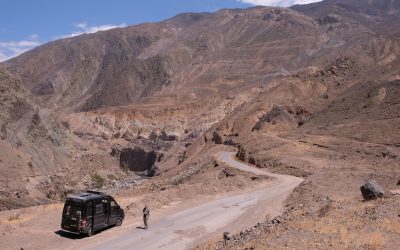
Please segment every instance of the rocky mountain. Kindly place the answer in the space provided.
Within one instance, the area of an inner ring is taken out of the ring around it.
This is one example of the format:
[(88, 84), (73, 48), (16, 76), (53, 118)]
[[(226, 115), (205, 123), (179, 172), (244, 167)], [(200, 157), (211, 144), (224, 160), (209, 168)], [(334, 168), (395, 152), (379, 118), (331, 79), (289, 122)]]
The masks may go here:
[(1, 137), (0, 145), (1, 149), (0, 171), (1, 171), (1, 191), (0, 208), (12, 207), (30, 204), (34, 204), (34, 200), (46, 201), (49, 198), (41, 192), (49, 191), (54, 193), (46, 193), (49, 195), (56, 195), (55, 188), (50, 182), (54, 181), (53, 177), (66, 165), (66, 161), (70, 150), (70, 139), (66, 130), (61, 124), (56, 121), (48, 111), (39, 107), (26, 89), (4, 68), (0, 68), (0, 103), (1, 111), (0, 115)]
[[(261, 166), (274, 166), (276, 170), (306, 176), (314, 171), (318, 162), (342, 157), (349, 140), (353, 140), (354, 152), (370, 152), (365, 143), (384, 143), (389, 149), (375, 148), (374, 154), (388, 153), (397, 155), (399, 140), (397, 106), (400, 55), (399, 2), (394, 0), (327, 0), (322, 2), (285, 8), (257, 7), (246, 9), (226, 9), (211, 13), (192, 13), (182, 14), (159, 23), (149, 23), (58, 40), (38, 47), (2, 64), (2, 84), (10, 88), (0, 93), (1, 98), (12, 98), (2, 110), (10, 110), (1, 115), (2, 131), (25, 131), (19, 138), (28, 138), (30, 133), (39, 134), (43, 140), (23, 140), (19, 145), (11, 135), (23, 133), (9, 133), (2, 137), (1, 144), (13, 151), (21, 149), (28, 158), (33, 157), (40, 177), (51, 176), (47, 182), (54, 186), (68, 185), (54, 192), (63, 192), (74, 186), (86, 187), (92, 185), (94, 173), (109, 182), (126, 174), (122, 170), (149, 170), (156, 165), (163, 171), (183, 167), (192, 159), (203, 157), (203, 147), (212, 147), (215, 143), (239, 146), (241, 158)], [(69, 176), (68, 169), (81, 172), (83, 181), (76, 179), (68, 183), (54, 181), (58, 169), (63, 169), (61, 179)], [(337, 148), (329, 153), (319, 151), (312, 145), (325, 145), (321, 140), (334, 143)], [(26, 170), (16, 163), (12, 163), (16, 172), (10, 172), (9, 180), (24, 180), (20, 173)], [(43, 125), (37, 132), (30, 132), (38, 123)], [(19, 199), (8, 191), (13, 200)], [(21, 183), (20, 190), (28, 190)], [(288, 157), (287, 150), (294, 153)], [(50, 153), (52, 161), (46, 160)], [(8, 185), (3, 190), (12, 190)], [(2, 165), (2, 172), (8, 168)]]
[[(40, 101), (27, 90), (15, 76), (1, 66), (0, 71), (0, 168), (1, 175), (0, 180), (0, 210), (45, 203), (51, 200), (58, 200), (73, 190), (83, 189), (96, 184), (93, 168), (97, 171), (103, 171), (105, 175), (113, 173), (113, 177), (124, 174), (112, 156), (106, 153), (106, 149), (102, 149), (99, 145), (88, 150), (88, 141), (81, 140), (68, 130), (68, 124), (60, 122), (57, 118), (56, 114), (40, 105)], [(100, 155), (96, 158), (93, 162), (93, 155)], [(99, 161), (108, 165), (100, 166)]]
[[(254, 8), (249, 10), (224, 10), (211, 14), (183, 14), (163, 22), (142, 25), (65, 39), (41, 46), (5, 64), (10, 71), (21, 77), (22, 82), (34, 95), (41, 96), (45, 103), (51, 107), (55, 104), (57, 109), (72, 109), (82, 111), (94, 110), (103, 107), (129, 105), (145, 97), (150, 97), (160, 92), (175, 93), (181, 89), (186, 95), (216, 93), (220, 84), (229, 85), (226, 81), (236, 84), (240, 81), (258, 81), (272, 74), (284, 73), (292, 68), (290, 61), (298, 56), (300, 46), (309, 47), (313, 45), (312, 38), (318, 27), (308, 18), (288, 9)], [(263, 62), (270, 49), (288, 38), (298, 46), (277, 55), (269, 54), (270, 62)], [(193, 90), (188, 93), (187, 88), (199, 87), (199, 91)], [(40, 65), (41, 71), (35, 68)], [(279, 60), (271, 60), (275, 56)], [(288, 69), (275, 70), (284, 67)]]

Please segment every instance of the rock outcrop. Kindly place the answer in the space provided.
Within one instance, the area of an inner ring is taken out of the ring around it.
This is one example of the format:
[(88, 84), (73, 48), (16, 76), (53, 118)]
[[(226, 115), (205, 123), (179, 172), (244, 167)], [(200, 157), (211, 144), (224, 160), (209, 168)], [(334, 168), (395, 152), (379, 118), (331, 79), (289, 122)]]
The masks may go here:
[(154, 151), (146, 151), (145, 149), (138, 147), (133, 148), (125, 148), (120, 150), (114, 148), (111, 154), (119, 159), (120, 165), (121, 168), (135, 172), (143, 172), (147, 171), (149, 174), (152, 173), (152, 177), (158, 173), (158, 168), (154, 165), (161, 161), (164, 155), (160, 152)]

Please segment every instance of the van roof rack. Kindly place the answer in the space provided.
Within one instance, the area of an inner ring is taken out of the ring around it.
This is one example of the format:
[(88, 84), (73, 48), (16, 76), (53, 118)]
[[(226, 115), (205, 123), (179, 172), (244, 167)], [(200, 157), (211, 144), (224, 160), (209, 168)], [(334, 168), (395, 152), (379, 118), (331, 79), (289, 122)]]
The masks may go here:
[(99, 191), (92, 190), (88, 190), (85, 192), (92, 194), (104, 195), (104, 193)]

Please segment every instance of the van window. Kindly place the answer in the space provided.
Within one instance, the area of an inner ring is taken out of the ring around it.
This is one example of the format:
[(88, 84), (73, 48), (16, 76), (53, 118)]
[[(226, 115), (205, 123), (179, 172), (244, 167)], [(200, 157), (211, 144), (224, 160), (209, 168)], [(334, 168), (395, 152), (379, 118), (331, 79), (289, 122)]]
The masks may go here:
[(92, 202), (88, 202), (87, 205), (87, 212), (86, 216), (92, 216), (93, 210), (93, 202), (91, 201)]
[(103, 204), (100, 204), (96, 205), (96, 211), (95, 209), (96, 213), (96, 214), (103, 213)]
[(64, 215), (71, 218), (76, 219), (80, 216), (82, 215), (82, 204), (73, 203), (67, 202), (64, 207), (63, 212)]

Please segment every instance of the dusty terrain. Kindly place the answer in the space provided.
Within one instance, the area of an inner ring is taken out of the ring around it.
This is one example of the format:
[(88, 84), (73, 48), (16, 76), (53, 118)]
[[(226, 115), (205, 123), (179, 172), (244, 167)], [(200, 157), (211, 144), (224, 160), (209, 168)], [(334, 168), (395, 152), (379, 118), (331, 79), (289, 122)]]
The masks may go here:
[[(155, 179), (150, 183), (124, 193), (116, 194), (116, 198), (126, 212), (126, 220), (121, 228), (116, 227), (99, 233), (90, 239), (61, 233), (59, 229), (62, 207), (62, 203), (5, 211), (0, 213), (1, 222), (0, 226), (2, 239), (9, 243), (7, 249), (67, 249), (86, 248), (123, 249), (128, 245), (137, 245), (142, 244), (142, 249), (154, 249), (163, 245), (167, 248), (182, 248), (188, 244), (192, 245), (199, 240), (203, 240), (220, 233), (225, 229), (233, 230), (238, 227), (250, 226), (267, 216), (272, 217), (280, 213), (282, 208), (282, 203), (294, 187), (298, 185), (302, 180), (297, 177), (272, 175), (274, 179), (268, 178), (266, 172), (250, 168), (244, 164), (239, 165), (240, 170), (236, 170), (236, 163), (231, 158), (234, 153), (227, 152), (215, 156), (212, 162), (201, 162), (192, 168), (198, 168), (199, 173), (183, 174), (171, 180), (159, 180)], [(140, 209), (145, 203), (152, 208), (151, 230), (145, 233), (137, 227), (142, 225)], [(204, 231), (196, 232), (198, 227), (203, 227)], [(193, 230), (193, 235), (186, 235)], [(209, 224), (205, 223), (206, 217)], [(146, 241), (143, 237), (150, 240)]]
[[(59, 40), (39, 47), (0, 65), (0, 136), (0, 209), (4, 211), (1, 227), (8, 242), (16, 242), (14, 231), (20, 233), (23, 227), (12, 219), (10, 209), (61, 201), (66, 194), (88, 188), (103, 189), (122, 198), (130, 216), (139, 216), (142, 205), (147, 201), (162, 214), (162, 207), (177, 202), (208, 199), (217, 195), (256, 187), (265, 180), (246, 174), (229, 175), (219, 166), (214, 168), (212, 156), (225, 145), (236, 147), (239, 159), (274, 173), (297, 176), (306, 179), (285, 202), (285, 210), (278, 223), (269, 218), (247, 229), (239, 228), (231, 232), (243, 231), (225, 245), (220, 236), (196, 248), (325, 249), (395, 249), (399, 242), (399, 195), (395, 195), (400, 177), (400, 16), (399, 0), (327, 0), (322, 2), (285, 8), (256, 7), (247, 9), (221, 10), (214, 13), (186, 13), (158, 23), (150, 23)], [(367, 179), (376, 179), (386, 191), (384, 199), (363, 203), (359, 188)], [(20, 242), (28, 242), (33, 232), (27, 229)]]
[[(351, 100), (363, 88), (367, 89), (399, 79), (399, 32), (398, 3), (394, 1), (337, 1), (329, 0), (322, 3), (286, 8), (255, 7), (244, 10), (221, 10), (214, 13), (192, 13), (182, 14), (159, 23), (150, 23), (59, 40), (42, 46), (1, 64), (11, 75), (3, 82), (16, 81), (23, 86), (25, 95), (40, 109), (39, 116), (49, 117), (44, 123), (51, 136), (40, 129), (34, 133), (33, 144), (48, 140), (48, 148), (40, 145), (34, 153), (28, 142), (11, 138), (2, 139), (15, 149), (21, 143), (23, 153), (32, 159), (22, 161), (33, 166), (30, 181), (16, 173), (5, 179), (2, 209), (59, 200), (73, 190), (105, 186), (115, 182), (123, 182), (126, 170), (135, 172), (157, 168), (162, 172), (173, 168), (183, 169), (190, 154), (200, 149), (196, 141), (209, 134), (207, 143), (224, 141), (228, 142), (245, 140), (250, 127), (253, 133), (261, 136), (272, 131), (263, 125), (273, 120), (267, 115), (272, 109), (281, 121), (272, 130), (290, 130), (304, 124), (314, 130), (326, 122), (322, 116), (313, 118), (344, 97), (349, 89), (354, 95), (349, 97), (345, 105), (351, 105)], [(368, 118), (363, 111), (382, 112), (381, 103), (389, 90), (383, 87), (370, 101), (352, 112), (362, 123)], [(22, 133), (28, 133), (30, 120), (19, 118), (14, 122)], [(339, 107), (329, 111), (331, 116), (339, 115), (343, 110)], [(384, 119), (377, 123), (388, 126), (396, 121)], [(70, 174), (71, 170), (80, 172), (79, 179)], [(12, 121), (5, 120), (1, 125), (6, 128)], [(23, 110), (25, 106), (16, 102), (12, 104)], [(216, 137), (212, 135), (217, 126)], [(10, 180), (17, 177), (18, 183)], [(285, 113), (281, 118), (279, 112)]]

